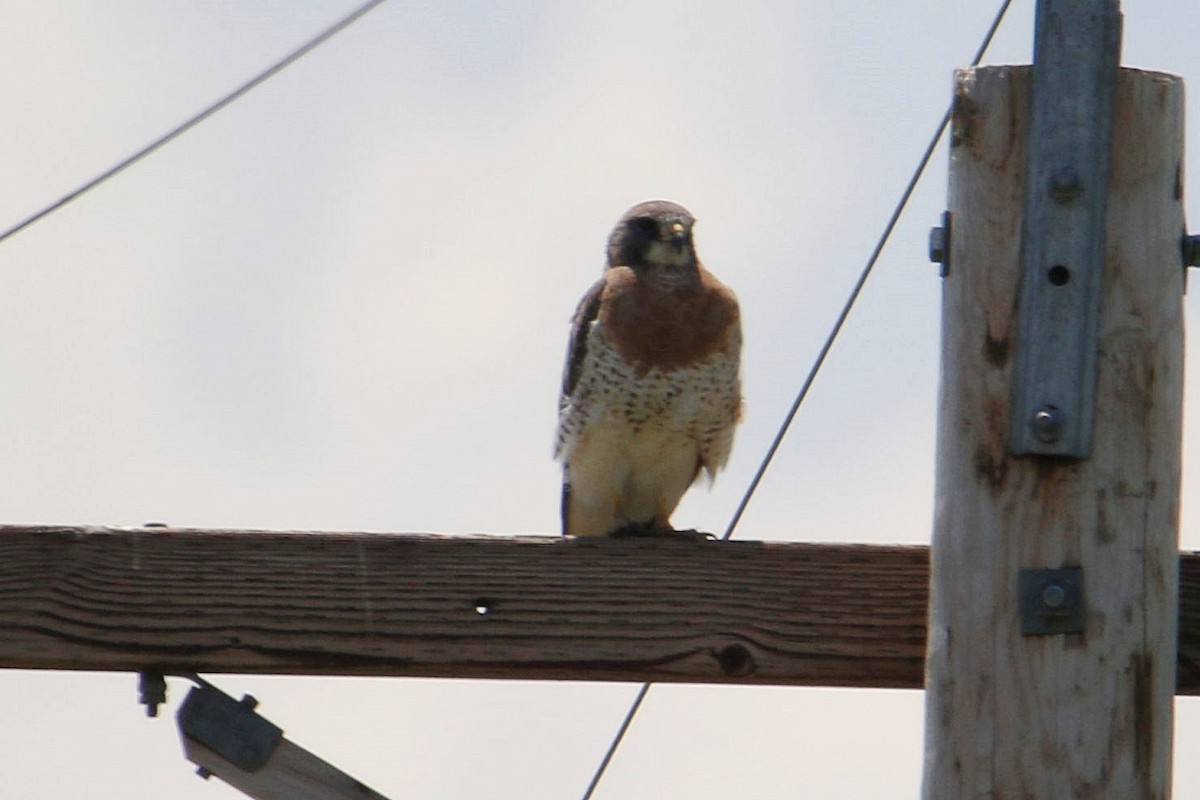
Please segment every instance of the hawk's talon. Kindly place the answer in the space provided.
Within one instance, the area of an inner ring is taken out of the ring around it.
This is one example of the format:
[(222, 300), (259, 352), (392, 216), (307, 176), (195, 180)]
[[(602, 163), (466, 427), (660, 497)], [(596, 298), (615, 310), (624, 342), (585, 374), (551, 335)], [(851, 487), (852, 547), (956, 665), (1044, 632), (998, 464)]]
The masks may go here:
[(683, 530), (677, 530), (671, 531), (671, 535), (678, 536), (694, 541), (702, 542), (713, 541), (718, 541), (718, 537), (715, 534), (695, 529), (687, 529)]
[(664, 539), (679, 538), (695, 541), (716, 541), (717, 537), (713, 534), (693, 529), (676, 530), (668, 526), (660, 526), (649, 524), (630, 523), (613, 531), (608, 535), (612, 538), (626, 539), (637, 538), (660, 538)]

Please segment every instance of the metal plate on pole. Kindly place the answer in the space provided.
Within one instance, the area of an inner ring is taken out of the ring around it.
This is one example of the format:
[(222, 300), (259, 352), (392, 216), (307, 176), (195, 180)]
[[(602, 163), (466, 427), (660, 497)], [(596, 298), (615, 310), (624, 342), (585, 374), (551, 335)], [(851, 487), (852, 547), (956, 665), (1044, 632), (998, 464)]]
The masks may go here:
[(1038, 0), (1028, 162), (1021, 244), (1021, 281), (1010, 440), (1011, 452), (1085, 459), (1090, 455), (1093, 430), (1099, 312), (1112, 133), (1113, 100), (1120, 54), (1121, 18), (1118, 0)]

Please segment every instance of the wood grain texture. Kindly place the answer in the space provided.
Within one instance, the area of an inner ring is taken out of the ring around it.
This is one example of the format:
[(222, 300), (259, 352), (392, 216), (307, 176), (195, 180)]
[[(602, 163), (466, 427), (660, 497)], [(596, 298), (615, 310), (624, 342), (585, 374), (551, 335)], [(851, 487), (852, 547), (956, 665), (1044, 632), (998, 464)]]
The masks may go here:
[(392, 535), (0, 527), (0, 667), (21, 668), (318, 674), (899, 686), (919, 686), (923, 652), (927, 565), (925, 548), (641, 540), (567, 540), (557, 537)]
[[(1176, 686), (1177, 548), (1182, 396), (1182, 267), (1178, 243), (1184, 222), (1178, 181), (1182, 164), (1182, 81), (1160, 74), (1122, 69), (1117, 88), (1100, 324), (1095, 433), (1091, 460), (1011, 457), (1007, 451), (1012, 368), (1016, 346), (1019, 248), (1029, 84), (1029, 68), (989, 67), (959, 73), (953, 122), (949, 206), (953, 221), (950, 271), (944, 282), (942, 372), (928, 649), (925, 798), (985, 797), (1162, 798), (1169, 794), (1173, 692)], [(1083, 569), (1085, 625), (1083, 634), (1024, 637), (1018, 632), (1018, 570), (1070, 566)], [(1179, 678), (1195, 679), (1194, 660), (1189, 667)]]
[[(174, 672), (641, 680), (922, 688), (928, 572), (926, 547), (737, 542), (700, 544), (627, 541), (570, 541), (544, 536), (469, 536), (0, 526), (0, 668), (133, 671), (155, 667)], [(1181, 557), (1179, 694), (1200, 694), (1200, 554)], [(740, 663), (733, 645), (743, 647), (752, 660)], [(475, 611), (481, 599), (492, 604), (487, 615)]]

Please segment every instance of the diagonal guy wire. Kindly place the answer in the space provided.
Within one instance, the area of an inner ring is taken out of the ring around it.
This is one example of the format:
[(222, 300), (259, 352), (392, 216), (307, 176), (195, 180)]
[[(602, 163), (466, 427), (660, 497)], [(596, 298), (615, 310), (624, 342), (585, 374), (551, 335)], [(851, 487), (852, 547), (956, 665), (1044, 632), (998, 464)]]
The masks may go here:
[[(951, 118), (952, 106), (944, 112), (915, 169), (849, 296), (826, 339), (783, 421), (721, 538), (726, 541), (731, 537), (814, 381), (902, 214)], [(641, 686), (580, 800), (591, 800), (594, 792), (644, 701), (652, 684), (646, 681)], [(970, 65), (977, 66), (982, 60), (1012, 1), (1003, 0)]]
[(248, 81), (136, 152), (90, 180), (65, 196), (24, 219), (0, 233), (0, 244), (31, 225), (62, 208), (152, 153), (268, 80), (355, 22), (367, 13), (382, 4), (386, 0), (369, 0), (356, 8), (348, 14)]

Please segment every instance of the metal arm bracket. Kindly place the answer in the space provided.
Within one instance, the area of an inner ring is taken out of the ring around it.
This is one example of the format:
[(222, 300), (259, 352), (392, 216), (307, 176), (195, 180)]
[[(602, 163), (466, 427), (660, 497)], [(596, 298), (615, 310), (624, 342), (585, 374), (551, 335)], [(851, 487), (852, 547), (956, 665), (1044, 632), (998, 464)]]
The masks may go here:
[(190, 690), (177, 715), (178, 724), (182, 735), (189, 737), (212, 750), (239, 768), (251, 772), (261, 769), (268, 761), (284, 736), (281, 729), (255, 712), (256, 701), (248, 696), (241, 701), (235, 700), (209, 684), (204, 684)]

